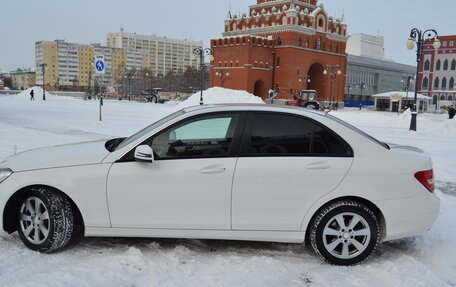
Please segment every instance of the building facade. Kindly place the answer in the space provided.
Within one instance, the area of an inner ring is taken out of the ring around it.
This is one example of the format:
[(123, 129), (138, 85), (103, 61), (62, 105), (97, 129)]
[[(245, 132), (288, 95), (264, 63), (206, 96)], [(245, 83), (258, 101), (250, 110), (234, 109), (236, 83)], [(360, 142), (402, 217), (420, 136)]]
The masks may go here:
[(10, 72), (10, 77), (11, 75), (12, 81), (13, 89), (22, 90), (23, 90), (27, 89), (36, 85), (36, 73), (30, 69), (17, 69), (14, 71)]
[(451, 36), (440, 36), (439, 38), (441, 45), (439, 49), (434, 49), (432, 45), (433, 41), (426, 42), (423, 46), (423, 55), (419, 67), (418, 91), (432, 98), (432, 103), (437, 108), (444, 105), (456, 104), (456, 88), (455, 84), (456, 76), (456, 35)]
[(121, 33), (111, 33), (107, 34), (107, 46), (114, 48), (124, 49), (126, 52), (126, 66), (130, 68), (135, 68), (136, 70), (147, 69), (153, 73), (163, 75), (172, 70), (177, 73), (183, 72), (189, 66), (197, 69), (199, 61), (193, 57), (193, 50), (197, 48), (202, 48), (203, 44), (201, 42), (173, 39), (165, 37), (160, 37), (144, 35), (133, 33), (119, 32)]
[[(119, 70), (126, 64), (126, 53), (120, 49), (102, 46), (98, 44), (87, 45), (74, 43), (69, 43), (62, 40), (56, 40), (54, 41), (42, 41), (36, 42), (35, 47), (36, 77), (36, 82), (39, 86), (43, 84), (43, 63), (44, 65), (44, 78), (47, 89), (75, 89), (81, 87), (91, 87), (95, 85), (112, 85), (116, 78), (116, 75), (120, 74)], [(105, 61), (105, 74), (100, 74), (96, 73), (93, 65), (94, 57), (99, 55), (104, 57)]]
[[(365, 101), (372, 101), (370, 95), (393, 91), (406, 91), (406, 85), (409, 76), (413, 77), (416, 72), (416, 67), (414, 66), (397, 63), (390, 61), (376, 59), (352, 55), (348, 55), (347, 62), (347, 66), (345, 98), (346, 100)], [(414, 91), (415, 82), (412, 78), (409, 85), (409, 91)]]
[(414, 66), (397, 63), (387, 59), (384, 54), (384, 38), (378, 35), (374, 36), (360, 33), (351, 35), (347, 43), (347, 68), (345, 82), (345, 106), (373, 105), (375, 101), (370, 97), (375, 94), (379, 94), (394, 91), (398, 92), (407, 90), (407, 82), (409, 91), (414, 91), (415, 87), (414, 75), (416, 74), (416, 67)]
[[(249, 6), (249, 14), (233, 15), (229, 14), (225, 22), (225, 30), (222, 34), (222, 38), (210, 40), (214, 58), (211, 64), (210, 79), (210, 86), (221, 86), (232, 89), (245, 90), (263, 98), (267, 98), (269, 90), (279, 89), (283, 91), (290, 89), (296, 91), (307, 89), (317, 90), (319, 101), (324, 102), (343, 102), (344, 78), (336, 73), (323, 73), (327, 69), (335, 68), (345, 75), (346, 59), (345, 49), (347, 38), (347, 27), (341, 19), (335, 19), (329, 16), (325, 10), (323, 4), (317, 5), (317, 0), (257, 0), (257, 4)], [(278, 95), (278, 99), (291, 99), (290, 94), (283, 92)]]

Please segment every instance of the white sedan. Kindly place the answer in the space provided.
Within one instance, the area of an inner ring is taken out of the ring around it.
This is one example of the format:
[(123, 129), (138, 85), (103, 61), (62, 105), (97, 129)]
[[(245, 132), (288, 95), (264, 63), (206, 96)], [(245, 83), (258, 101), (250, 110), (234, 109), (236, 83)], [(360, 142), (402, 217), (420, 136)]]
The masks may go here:
[(318, 254), (330, 263), (348, 265), (359, 263), (368, 257), (380, 242), (424, 233), (435, 222), (439, 209), (439, 200), (434, 193), (432, 162), (429, 156), (419, 149), (383, 143), (331, 115), (303, 109), (261, 105), (203, 105), (182, 110), (168, 116), (127, 138), (90, 142), (36, 149), (12, 156), (0, 164), (0, 227), (8, 233), (17, 231), (26, 247), (43, 252), (50, 252), (63, 248), (73, 239), (86, 236), (158, 237), (245, 240), (302, 243), (307, 239)]

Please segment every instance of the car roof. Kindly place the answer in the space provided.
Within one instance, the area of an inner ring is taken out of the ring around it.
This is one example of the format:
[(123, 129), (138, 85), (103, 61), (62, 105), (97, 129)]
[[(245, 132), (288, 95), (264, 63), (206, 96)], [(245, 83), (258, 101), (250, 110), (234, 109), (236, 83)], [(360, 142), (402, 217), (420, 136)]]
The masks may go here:
[(236, 111), (271, 111), (289, 113), (309, 113), (323, 116), (326, 114), (320, 111), (309, 109), (301, 107), (280, 105), (263, 104), (239, 103), (222, 103), (220, 104), (200, 105), (187, 107), (183, 109), (186, 113), (190, 112), (194, 112), (204, 110), (208, 110), (221, 111), (225, 110)]

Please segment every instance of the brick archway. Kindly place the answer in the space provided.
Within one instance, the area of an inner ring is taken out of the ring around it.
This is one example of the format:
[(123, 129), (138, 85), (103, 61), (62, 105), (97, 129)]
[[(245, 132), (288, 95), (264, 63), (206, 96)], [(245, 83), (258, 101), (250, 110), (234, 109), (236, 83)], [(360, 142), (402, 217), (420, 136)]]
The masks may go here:
[(254, 85), (253, 93), (254, 95), (259, 97), (263, 99), (266, 99), (268, 95), (267, 94), (267, 89), (264, 82), (261, 80), (257, 80)]
[(317, 62), (317, 63), (312, 64), (309, 69), (308, 74), (310, 77), (310, 82), (307, 86), (309, 90), (316, 90), (317, 92), (317, 99), (322, 102), (327, 100), (327, 98), (325, 86), (325, 75), (323, 74), (324, 70), (324, 66), (321, 64)]

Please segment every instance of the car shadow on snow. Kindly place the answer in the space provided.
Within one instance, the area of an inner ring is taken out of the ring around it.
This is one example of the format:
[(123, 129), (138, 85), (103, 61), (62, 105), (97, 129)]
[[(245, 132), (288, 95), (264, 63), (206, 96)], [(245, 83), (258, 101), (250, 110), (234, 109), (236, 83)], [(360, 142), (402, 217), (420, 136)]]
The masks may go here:
[(94, 249), (95, 252), (103, 250), (118, 249), (133, 247), (143, 250), (162, 250), (167, 251), (183, 247), (193, 252), (202, 253), (228, 253), (240, 255), (256, 255), (272, 257), (286, 256), (289, 257), (300, 257), (307, 256), (316, 257), (310, 245), (282, 243), (244, 241), (230, 240), (187, 239), (157, 238), (128, 238), (95, 237), (91, 238), (84, 238), (77, 244), (70, 247), (72, 249)]

